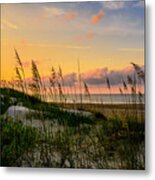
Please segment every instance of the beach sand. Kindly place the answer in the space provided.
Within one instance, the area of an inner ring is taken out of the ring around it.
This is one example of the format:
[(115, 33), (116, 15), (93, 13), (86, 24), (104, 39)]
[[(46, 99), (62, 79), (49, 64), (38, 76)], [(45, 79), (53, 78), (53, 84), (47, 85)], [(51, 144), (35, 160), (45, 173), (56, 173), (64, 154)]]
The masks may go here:
[(60, 104), (60, 103), (56, 105), (63, 107), (61, 108), (70, 109), (79, 110), (89, 112), (96, 114), (100, 114), (105, 116), (106, 117), (111, 117), (111, 118), (117, 115), (118, 116), (124, 117), (128, 115), (131, 116), (138, 115), (139, 118), (138, 119), (144, 120), (145, 116), (145, 105), (143, 104), (92, 104), (86, 103), (81, 105), (80, 103), (76, 104), (68, 103), (64, 104)]

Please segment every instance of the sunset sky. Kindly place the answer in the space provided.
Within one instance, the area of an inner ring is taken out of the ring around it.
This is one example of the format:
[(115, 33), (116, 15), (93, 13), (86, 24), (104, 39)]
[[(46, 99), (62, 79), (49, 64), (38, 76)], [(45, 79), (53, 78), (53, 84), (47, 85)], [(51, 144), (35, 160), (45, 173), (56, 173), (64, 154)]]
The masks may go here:
[(113, 80), (113, 84), (116, 85), (120, 83), (119, 77), (122, 75), (133, 74), (132, 70), (131, 61), (144, 67), (144, 1), (120, 1), (116, 2), (91, 2), (57, 3), (25, 4), (5, 4), (1, 5), (1, 79), (11, 80), (15, 75), (14, 67), (16, 66), (16, 61), (14, 52), (14, 48), (17, 50), (21, 57), (24, 65), (27, 78), (31, 77), (31, 60), (33, 59), (37, 63), (40, 73), (45, 77), (50, 75), (50, 71), (53, 65), (57, 70), (59, 65), (62, 67), (63, 73), (67, 81), (74, 81), (75, 75), (77, 72), (77, 59), (79, 59), (83, 79), (91, 86), (101, 84), (105, 73), (110, 75)]

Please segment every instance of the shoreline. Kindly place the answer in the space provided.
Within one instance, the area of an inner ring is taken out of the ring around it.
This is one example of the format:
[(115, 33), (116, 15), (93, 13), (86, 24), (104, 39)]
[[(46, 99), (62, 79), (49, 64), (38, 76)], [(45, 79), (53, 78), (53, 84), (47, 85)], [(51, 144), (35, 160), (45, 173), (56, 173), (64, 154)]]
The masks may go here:
[(130, 103), (126, 104), (124, 103), (110, 104), (106, 104), (90, 103), (82, 103), (84, 104), (78, 103), (67, 103), (51, 102), (49, 103), (55, 105), (60, 106), (72, 108), (77, 107), (77, 108), (81, 107), (83, 108), (90, 107), (94, 108), (92, 107), (101, 108), (106, 108), (110, 109), (108, 108), (124, 109), (135, 109), (135, 107), (140, 110), (145, 110), (145, 104), (143, 103), (136, 103), (132, 104)]

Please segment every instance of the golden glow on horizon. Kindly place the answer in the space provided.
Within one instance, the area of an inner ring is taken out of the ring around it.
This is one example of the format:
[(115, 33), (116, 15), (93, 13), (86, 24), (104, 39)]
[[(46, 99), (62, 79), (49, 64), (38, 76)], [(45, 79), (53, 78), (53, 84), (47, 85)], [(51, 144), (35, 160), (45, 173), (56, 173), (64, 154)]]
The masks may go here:
[[(54, 48), (50, 47), (46, 47), (30, 46), (24, 47), (19, 44), (15, 45), (7, 43), (3, 44), (2, 42), (2, 62), (1, 60), (2, 66), (2, 71), (1, 75), (2, 79), (6, 79), (8, 80), (12, 78), (13, 70), (14, 69), (16, 65), (16, 61), (14, 52), (14, 48), (16, 48), (17, 49), (24, 64), (28, 64), (25, 67), (26, 72), (26, 76), (29, 77), (31, 76), (31, 60), (33, 59), (37, 62), (40, 72), (46, 76), (50, 74), (50, 71), (52, 67), (58, 68), (58, 65), (61, 65), (64, 74), (67, 74), (73, 72), (77, 72), (77, 61), (78, 57), (80, 59), (81, 67), (81, 72), (86, 72), (94, 69), (107, 67), (110, 69), (119, 69), (124, 68), (130, 65), (130, 62), (136, 62), (140, 64), (141, 61), (144, 57), (143, 53), (136, 53), (138, 52), (133, 50), (133, 52), (129, 55), (126, 51), (122, 51), (124, 52), (118, 50), (118, 53), (110, 57), (108, 54), (103, 55), (92, 53), (90, 57), (91, 50), (78, 50), (78, 52), (70, 49), (71, 48), (57, 47)], [(125, 59), (129, 62), (128, 63), (124, 62), (124, 58)], [(82, 54), (79, 57), (78, 54)]]

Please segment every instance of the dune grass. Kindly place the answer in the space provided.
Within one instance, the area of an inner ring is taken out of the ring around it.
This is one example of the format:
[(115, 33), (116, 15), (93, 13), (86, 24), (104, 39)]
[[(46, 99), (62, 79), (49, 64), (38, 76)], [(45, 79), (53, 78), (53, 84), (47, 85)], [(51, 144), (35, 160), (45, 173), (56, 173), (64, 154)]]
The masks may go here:
[[(93, 117), (88, 117), (64, 111), (57, 106), (39, 100), (30, 96), (28, 97), (32, 103), (30, 107), (30, 101), (27, 105), (23, 99), (23, 94), (14, 90), (8, 89), (0, 89), (3, 93), (3, 97), (5, 97), (9, 90), (9, 97), (16, 97), (18, 103), (22, 100), (24, 106), (38, 110), (38, 106), (41, 107), (44, 120), (52, 121), (52, 125), (45, 128), (42, 132), (40, 129), (24, 126), (22, 124), (22, 119), (20, 123), (12, 120), (12, 119), (1, 117), (1, 123), (2, 135), (1, 148), (2, 152), (1, 161), (1, 166), (15, 166), (42, 167), (87, 168), (103, 168), (126, 169), (144, 169), (145, 155), (144, 151), (145, 123), (144, 121), (140, 122), (135, 119), (131, 116), (125, 119), (115, 118), (117, 117), (110, 118), (106, 118), (95, 113)], [(40, 119), (40, 114), (37, 114), (30, 119)], [(11, 105), (9, 103), (5, 109)]]
[[(80, 63), (78, 59), (78, 71), (80, 95), (81, 100), (79, 106), (73, 103), (68, 107), (65, 95), (65, 84), (61, 67), (59, 65), (59, 72), (57, 72), (53, 66), (51, 70), (51, 77), (49, 77), (49, 87), (46, 87), (35, 61), (32, 61), (32, 82), (26, 82), (25, 77), (25, 72), (21, 60), (17, 51), (15, 50), (17, 62), (16, 72), (17, 78), (17, 85), (6, 83), (4, 87), (0, 88), (1, 96), (0, 122), (1, 128), (1, 166), (16, 166), (41, 167), (76, 168), (121, 169), (145, 169), (145, 121), (143, 113), (139, 115), (139, 109), (144, 110), (143, 102), (136, 100), (134, 95), (138, 93), (140, 98), (143, 94), (137, 91), (137, 84), (135, 76), (145, 83), (145, 77), (141, 68), (137, 65), (132, 63), (136, 75), (133, 77), (128, 76), (128, 82), (122, 81), (122, 88), (120, 88), (120, 93), (125, 99), (125, 103), (123, 109), (124, 116), (121, 116), (114, 105), (111, 93), (112, 86), (108, 77), (106, 75), (106, 81), (111, 100), (111, 105), (109, 106), (110, 116), (106, 114), (106, 106), (100, 105), (100, 111), (95, 108), (99, 106), (91, 103), (91, 94), (87, 83), (82, 81), (80, 71)], [(33, 127), (23, 123), (23, 119), (17, 120), (4, 115), (10, 105), (19, 105), (19, 104), (32, 110), (35, 112), (27, 117), (27, 121), (31, 121), (33, 125), (34, 120), (41, 121), (41, 128)], [(90, 104), (87, 106), (83, 104), (83, 96), (87, 96), (90, 100)], [(53, 104), (46, 101), (49, 94), (55, 102)], [(81, 113), (70, 112), (65, 108), (69, 108), (75, 110), (82, 110)], [(132, 96), (132, 98), (129, 103), (125, 95), (130, 92)], [(90, 111), (92, 116), (83, 115), (82, 111)], [(84, 86), (84, 94), (82, 94), (82, 86)], [(61, 103), (56, 103), (59, 98)], [(49, 122), (48, 126), (44, 125)], [(72, 86), (71, 90), (75, 88)]]

